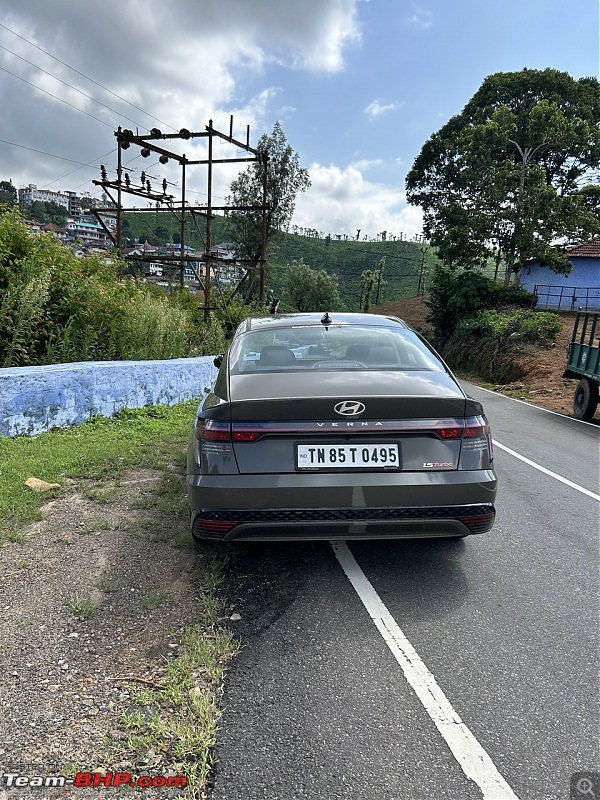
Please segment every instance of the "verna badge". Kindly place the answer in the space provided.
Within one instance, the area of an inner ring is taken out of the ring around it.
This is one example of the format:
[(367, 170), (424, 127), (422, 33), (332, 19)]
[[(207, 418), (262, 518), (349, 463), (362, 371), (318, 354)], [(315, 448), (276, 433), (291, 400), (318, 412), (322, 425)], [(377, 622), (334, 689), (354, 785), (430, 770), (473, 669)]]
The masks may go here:
[(334, 407), (334, 411), (339, 414), (345, 416), (357, 416), (361, 414), (365, 411), (365, 405), (359, 401), (347, 400), (336, 404)]

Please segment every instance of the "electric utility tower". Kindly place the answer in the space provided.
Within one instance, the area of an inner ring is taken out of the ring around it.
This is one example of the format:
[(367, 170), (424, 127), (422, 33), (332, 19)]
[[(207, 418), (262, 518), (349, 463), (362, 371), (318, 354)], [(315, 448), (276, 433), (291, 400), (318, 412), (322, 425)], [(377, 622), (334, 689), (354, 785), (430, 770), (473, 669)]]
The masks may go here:
[[(172, 213), (180, 224), (180, 255), (125, 256), (128, 260), (162, 262), (179, 267), (180, 284), (183, 288), (186, 263), (191, 266), (204, 293), (204, 317), (208, 320), (212, 309), (219, 307), (211, 304), (211, 285), (213, 276), (225, 306), (226, 301), (214, 267), (224, 260), (211, 253), (213, 212), (261, 212), (262, 218), (260, 255), (258, 261), (249, 259), (237, 259), (238, 263), (246, 264), (244, 275), (229, 299), (239, 290), (247, 278), (253, 284), (258, 270), (260, 300), (265, 301), (265, 267), (267, 212), (267, 153), (250, 146), (250, 126), (246, 126), (246, 142), (233, 139), (233, 115), (231, 115), (228, 135), (214, 128), (212, 119), (203, 131), (193, 131), (183, 128), (177, 133), (165, 134), (155, 127), (146, 135), (134, 134), (132, 130), (119, 128), (114, 133), (117, 140), (117, 156), (116, 179), (109, 179), (105, 165), (101, 166), (101, 180), (94, 180), (93, 184), (101, 186), (114, 205), (92, 210), (121, 256), (123, 249), (123, 212)], [(262, 203), (257, 205), (233, 206), (213, 206), (213, 175), (215, 165), (254, 162), (260, 165), (262, 173)], [(139, 147), (141, 156), (147, 159), (153, 152), (159, 156), (159, 162), (164, 165), (172, 161), (178, 163), (181, 169), (180, 197), (166, 192), (172, 184), (163, 179), (161, 185), (162, 191), (153, 190), (149, 175), (142, 171), (139, 183), (132, 182), (129, 172), (123, 165), (123, 151), (133, 146)], [(186, 255), (186, 213), (190, 213), (197, 228), (196, 215), (206, 219), (204, 282), (193, 266), (199, 258)], [(187, 168), (201, 165), (207, 168), (207, 202), (203, 204), (190, 204), (186, 198)], [(207, 159), (190, 159), (183, 153), (168, 149), (161, 143), (168, 139), (169, 149), (175, 141), (185, 142), (197, 138), (207, 139)], [(215, 137), (248, 154), (242, 157), (214, 158), (213, 151)], [(123, 195), (132, 195), (154, 202), (153, 207), (124, 207)], [(114, 234), (106, 225), (101, 216), (110, 212), (116, 216), (116, 229)]]

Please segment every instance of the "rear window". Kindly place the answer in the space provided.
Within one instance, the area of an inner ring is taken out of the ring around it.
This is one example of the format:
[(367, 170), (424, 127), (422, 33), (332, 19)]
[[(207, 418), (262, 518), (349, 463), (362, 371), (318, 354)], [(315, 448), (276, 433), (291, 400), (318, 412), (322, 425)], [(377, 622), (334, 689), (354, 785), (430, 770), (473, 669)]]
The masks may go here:
[(398, 328), (352, 325), (318, 326), (281, 327), (245, 333), (235, 339), (230, 354), (230, 369), (233, 374), (240, 374), (266, 371), (279, 372), (306, 370), (412, 370), (444, 372), (444, 366), (413, 331)]

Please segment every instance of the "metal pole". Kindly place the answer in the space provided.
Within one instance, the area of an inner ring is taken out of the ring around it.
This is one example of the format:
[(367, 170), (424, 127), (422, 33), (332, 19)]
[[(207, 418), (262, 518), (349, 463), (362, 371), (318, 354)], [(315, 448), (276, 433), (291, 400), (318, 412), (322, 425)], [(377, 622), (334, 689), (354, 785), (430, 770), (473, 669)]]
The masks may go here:
[(185, 160), (182, 163), (182, 181), (181, 202), (182, 214), (180, 228), (180, 253), (181, 257), (180, 274), (180, 287), (182, 291), (184, 288), (184, 274), (185, 240), (185, 201), (186, 177)]
[[(122, 243), (122, 150), (121, 141), (119, 137), (118, 140), (117, 175), (117, 220), (116, 239), (118, 255), (121, 255)], [(121, 128), (119, 125), (118, 131), (120, 134)]]
[(267, 209), (268, 187), (268, 166), (267, 153), (265, 152), (262, 156), (263, 176), (262, 174), (263, 184), (263, 197), (262, 202), (263, 206), (262, 217), (260, 263), (259, 298), (261, 303), (264, 302), (265, 296), (266, 249), (267, 235)]
[(213, 128), (213, 122), (210, 118), (208, 126), (208, 172), (207, 191), (208, 195), (207, 206), (207, 219), (206, 250), (205, 261), (206, 265), (205, 284), (205, 297), (204, 318), (207, 323), (210, 317), (211, 261), (211, 245), (212, 203), (212, 184)]

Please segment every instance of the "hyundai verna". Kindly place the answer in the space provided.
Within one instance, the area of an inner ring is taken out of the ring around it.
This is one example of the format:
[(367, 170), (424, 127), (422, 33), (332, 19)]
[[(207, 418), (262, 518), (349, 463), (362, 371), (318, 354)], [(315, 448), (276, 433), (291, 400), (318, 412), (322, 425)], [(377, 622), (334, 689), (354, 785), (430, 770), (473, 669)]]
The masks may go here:
[(350, 539), (422, 537), (460, 537), (488, 532), (494, 523), (496, 486), (490, 430), (481, 405), (467, 396), (445, 364), (420, 335), (394, 316), (333, 313), (327, 314), (287, 314), (246, 319), (236, 331), (227, 354), (214, 360), (221, 367), (214, 387), (198, 409), (188, 451), (188, 494), (193, 538), (200, 540), (257, 540)]

